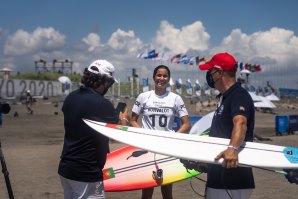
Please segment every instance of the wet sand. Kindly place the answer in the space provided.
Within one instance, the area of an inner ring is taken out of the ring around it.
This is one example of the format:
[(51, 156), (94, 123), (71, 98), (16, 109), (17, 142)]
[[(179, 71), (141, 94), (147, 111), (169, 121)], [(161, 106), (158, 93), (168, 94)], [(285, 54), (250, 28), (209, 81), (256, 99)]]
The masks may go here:
[[(4, 115), (3, 125), (0, 129), (0, 137), (2, 144), (2, 150), (4, 155), (7, 168), (9, 172), (9, 177), (15, 198), (18, 199), (28, 199), (45, 198), (58, 199), (63, 198), (63, 194), (57, 170), (60, 155), (63, 143), (64, 130), (63, 129), (63, 116), (61, 112), (61, 101), (56, 108), (53, 103), (53, 99), (47, 100), (39, 100), (33, 105), (34, 115), (27, 115), (25, 106), (21, 104), (12, 105), (12, 109), (8, 115)], [(283, 175), (258, 169), (254, 169), (256, 187), (251, 198), (255, 199), (264, 198), (276, 199), (285, 198), (293, 199), (298, 197), (298, 185), (290, 184)], [(256, 124), (255, 133), (260, 136), (265, 137), (269, 137), (272, 141), (261, 141), (264, 143), (298, 147), (298, 134), (290, 135), (276, 136), (275, 129), (275, 114), (256, 112)], [(204, 193), (205, 183), (195, 179), (182, 181), (174, 184), (174, 198), (201, 198), (192, 190), (191, 184), (198, 193)], [(185, 99), (186, 105), (190, 115), (203, 115), (214, 109), (214, 105), (207, 105), (203, 107), (198, 104), (190, 103), (190, 99)], [(287, 114), (298, 114), (298, 105), (279, 102), (275, 111), (278, 115)], [(140, 198), (142, 191), (131, 191), (129, 192), (106, 193), (106, 198), (121, 199), (130, 198)], [(4, 175), (0, 176), (0, 198), (4, 199), (8, 197)], [(125, 145), (114, 141), (110, 142), (111, 149), (115, 149)], [(156, 187), (153, 199), (161, 199), (161, 195), (160, 188)], [(126, 101), (130, 109), (134, 100), (128, 99), (121, 100)], [(18, 112), (19, 117), (14, 117), (14, 112)], [(199, 178), (206, 179), (206, 175), (204, 174)]]

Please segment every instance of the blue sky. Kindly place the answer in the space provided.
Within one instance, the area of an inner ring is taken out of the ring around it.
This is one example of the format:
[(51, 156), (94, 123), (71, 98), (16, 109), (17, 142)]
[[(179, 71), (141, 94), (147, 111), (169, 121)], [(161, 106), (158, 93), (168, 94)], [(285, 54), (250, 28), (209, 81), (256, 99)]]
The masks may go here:
[[(165, 52), (170, 56), (180, 53), (185, 53), (205, 57), (209, 57), (218, 52), (227, 51), (235, 55), (238, 61), (262, 65), (264, 70), (262, 74), (257, 77), (264, 82), (267, 76), (276, 84), (282, 84), (281, 74), (288, 76), (293, 73), (288, 71), (295, 70), (297, 75), (298, 65), (296, 59), (298, 55), (298, 27), (297, 23), (298, 15), (298, 1), (292, 0), (192, 0), (179, 1), (169, 0), (152, 0), (148, 1), (136, 0), (41, 0), (0, 0), (0, 67), (10, 67), (17, 71), (34, 71), (34, 60), (44, 59), (50, 62), (54, 59), (72, 59), (75, 63), (75, 69), (79, 72), (95, 59), (107, 59), (116, 66), (120, 78), (125, 79), (129, 74), (123, 71), (133, 68), (137, 68), (138, 73), (151, 77), (152, 68), (160, 62), (139, 59), (135, 56), (146, 49), (155, 49), (159, 52)], [(180, 74), (183, 79), (196, 79), (192, 72), (197, 69), (188, 67), (185, 74), (180, 73), (184, 66), (177, 66), (167, 62), (173, 72)], [(283, 86), (297, 87), (297, 77), (293, 76)], [(202, 82), (204, 73), (197, 73)], [(279, 69), (284, 66), (284, 70)]]

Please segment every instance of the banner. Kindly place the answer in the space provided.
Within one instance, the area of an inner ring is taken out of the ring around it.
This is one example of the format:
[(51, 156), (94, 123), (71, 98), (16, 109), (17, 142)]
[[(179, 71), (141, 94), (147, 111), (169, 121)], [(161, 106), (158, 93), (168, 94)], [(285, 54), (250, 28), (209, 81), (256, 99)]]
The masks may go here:
[(143, 78), (143, 92), (149, 91), (149, 89), (148, 78)]
[(175, 82), (176, 92), (181, 95), (182, 93), (182, 87), (181, 83), (177, 80)]
[(195, 92), (196, 96), (201, 96), (201, 87), (199, 81), (200, 80), (196, 80), (195, 85)]
[(189, 78), (186, 82), (186, 92), (188, 95), (192, 95), (192, 87), (190, 79)]

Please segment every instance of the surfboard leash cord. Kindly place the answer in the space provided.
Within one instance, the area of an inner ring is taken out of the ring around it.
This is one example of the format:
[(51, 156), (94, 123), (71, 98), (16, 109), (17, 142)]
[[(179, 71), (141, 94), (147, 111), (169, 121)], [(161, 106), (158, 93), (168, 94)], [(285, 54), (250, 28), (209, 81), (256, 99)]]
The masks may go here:
[(204, 180), (196, 176), (193, 176), (190, 181), (190, 185), (193, 192), (199, 196), (203, 198), (205, 198), (206, 194), (206, 185), (205, 188), (205, 192), (202, 194), (195, 190), (195, 189), (192, 182), (193, 178), (197, 178), (196, 179), (201, 181), (205, 183), (206, 183), (206, 180)]

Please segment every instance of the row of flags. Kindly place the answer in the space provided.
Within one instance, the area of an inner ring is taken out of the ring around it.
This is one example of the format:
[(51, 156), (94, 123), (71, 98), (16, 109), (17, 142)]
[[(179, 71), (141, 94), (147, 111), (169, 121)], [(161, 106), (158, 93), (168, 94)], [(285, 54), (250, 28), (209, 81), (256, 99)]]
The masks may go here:
[[(171, 61), (171, 63), (180, 64), (184, 64), (195, 65), (200, 66), (198, 65), (204, 64), (210, 61), (211, 58), (201, 57), (201, 58), (198, 56), (190, 56), (186, 54), (177, 54), (173, 56), (170, 58), (167, 54), (163, 53), (157, 53), (155, 49), (149, 51), (147, 50), (146, 50), (143, 52), (138, 54), (137, 57), (140, 58), (147, 59), (158, 60)], [(244, 69), (249, 71), (250, 72), (260, 72), (261, 70), (261, 66), (257, 64), (252, 64), (240, 62), (238, 64), (238, 69), (239, 67), (240, 71), (244, 70)]]
[(250, 72), (260, 72), (262, 70), (260, 65), (254, 64), (245, 63), (245, 64), (241, 62), (239, 63), (238, 64), (238, 69), (239, 67), (240, 71), (247, 70)]
[(198, 56), (190, 56), (186, 54), (177, 54), (172, 57), (171, 57), (165, 53), (157, 53), (155, 49), (149, 51), (147, 50), (145, 50), (145, 51), (138, 54), (137, 57), (140, 58), (146, 59), (159, 60), (170, 61), (173, 63), (180, 64), (199, 65), (200, 62), (205, 62), (211, 59), (209, 58), (201, 58)]

